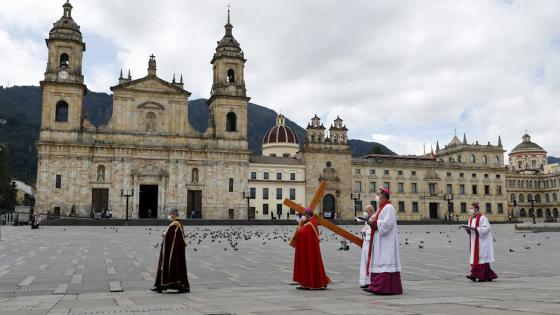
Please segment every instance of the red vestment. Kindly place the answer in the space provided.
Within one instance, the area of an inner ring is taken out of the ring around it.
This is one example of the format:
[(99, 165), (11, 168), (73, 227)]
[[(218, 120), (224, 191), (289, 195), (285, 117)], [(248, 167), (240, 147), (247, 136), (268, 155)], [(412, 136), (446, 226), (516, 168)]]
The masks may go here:
[(296, 240), (294, 266), (293, 281), (300, 284), (302, 288), (317, 289), (325, 288), (330, 282), (330, 278), (326, 275), (322, 260), (319, 243), (318, 226), (317, 218), (313, 217), (298, 228), (296, 235)]

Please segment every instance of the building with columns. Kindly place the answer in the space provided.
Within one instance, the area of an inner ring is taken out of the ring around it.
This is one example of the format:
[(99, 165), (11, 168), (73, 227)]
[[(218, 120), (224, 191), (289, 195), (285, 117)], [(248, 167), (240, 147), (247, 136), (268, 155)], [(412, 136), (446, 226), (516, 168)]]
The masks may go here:
[(158, 76), (155, 56), (150, 56), (146, 76), (136, 79), (120, 77), (118, 85), (113, 86), (113, 115), (105, 125), (93, 126), (83, 110), (83, 97), (87, 92), (82, 71), (82, 62), (86, 46), (79, 26), (72, 17), (72, 5), (67, 1), (63, 6), (63, 15), (54, 25), (47, 40), (48, 60), (44, 78), (41, 82), (42, 96), (42, 113), (40, 135), (37, 143), (38, 155), (37, 191), (36, 208), (39, 212), (65, 216), (89, 216), (110, 209), (114, 217), (123, 218), (127, 212), (125, 199), (121, 194), (131, 194), (129, 216), (133, 218), (165, 218), (165, 210), (175, 207), (179, 209), (182, 216), (213, 219), (246, 217), (247, 205), (242, 193), (247, 191), (249, 156), (247, 129), (247, 98), (244, 77), (244, 65), (246, 60), (238, 42), (233, 36), (229, 13), (223, 38), (219, 41), (211, 60), (213, 79), (208, 105), (210, 116), (208, 129), (201, 134), (191, 127), (188, 118), (188, 99), (190, 95), (181, 82), (168, 82)]

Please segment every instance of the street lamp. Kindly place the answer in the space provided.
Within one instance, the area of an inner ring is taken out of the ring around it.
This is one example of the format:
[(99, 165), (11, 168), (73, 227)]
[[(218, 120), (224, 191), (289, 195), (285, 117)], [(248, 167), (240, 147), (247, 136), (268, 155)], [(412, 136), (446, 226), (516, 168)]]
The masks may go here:
[(453, 205), (452, 203), (453, 199), (453, 194), (446, 194), (444, 198), (448, 203), (448, 217), (449, 221), (452, 221), (451, 216), (452, 209)]
[(355, 217), (358, 216), (358, 211), (362, 211), (361, 206), (360, 193), (356, 193), (354, 196), (354, 193), (351, 192), (351, 199), (354, 200), (355, 212)]
[(513, 204), (512, 210), (511, 211), (510, 222), (514, 220), (514, 213), (515, 215), (514, 211), (516, 206), (517, 206), (517, 202), (515, 196), (514, 196), (512, 200)]
[(244, 190), (242, 193), (243, 198), (247, 200), (247, 215), (248, 215), (247, 219), (250, 220), (251, 218), (249, 213), (250, 205), (250, 199), (252, 199), (253, 198), (250, 193), (248, 195)]
[(128, 225), (128, 216), (129, 198), (130, 198), (134, 196), (134, 189), (130, 190), (132, 191), (130, 193), (127, 189), (126, 194), (125, 192), (122, 188), (121, 190), (121, 197), (127, 198), (126, 199), (126, 212), (125, 221), (125, 225)]
[(526, 200), (531, 203), (532, 214), (533, 224), (536, 224), (536, 216), (534, 208), (534, 201), (535, 201), (532, 196)]

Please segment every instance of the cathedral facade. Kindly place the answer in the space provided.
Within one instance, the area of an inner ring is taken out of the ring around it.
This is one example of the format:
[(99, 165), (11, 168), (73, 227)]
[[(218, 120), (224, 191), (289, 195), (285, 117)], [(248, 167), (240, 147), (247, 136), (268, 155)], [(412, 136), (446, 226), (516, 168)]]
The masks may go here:
[(190, 94), (184, 87), (182, 82), (168, 82), (158, 77), (156, 60), (153, 54), (148, 61), (147, 75), (136, 80), (120, 77), (118, 85), (111, 87), (113, 94), (113, 110), (111, 119), (104, 125), (96, 127), (90, 123), (83, 109), (83, 98), (87, 92), (82, 71), (83, 52), (87, 49), (79, 27), (72, 17), (72, 6), (68, 2), (63, 5), (63, 15), (53, 26), (46, 41), (48, 49), (47, 68), (42, 83), (42, 113), (40, 135), (37, 143), (38, 161), (36, 210), (42, 213), (65, 216), (92, 216), (110, 209), (114, 217), (149, 218), (164, 218), (166, 208), (179, 208), (183, 216), (198, 218), (239, 218), (248, 208), (242, 193), (247, 190), (249, 159), (247, 128), (247, 106), (249, 99), (246, 95), (244, 76), (244, 54), (232, 33), (229, 15), (223, 38), (219, 41), (211, 62), (213, 74), (211, 95), (208, 101), (209, 115), (209, 128), (201, 134), (189, 125), (187, 105)]

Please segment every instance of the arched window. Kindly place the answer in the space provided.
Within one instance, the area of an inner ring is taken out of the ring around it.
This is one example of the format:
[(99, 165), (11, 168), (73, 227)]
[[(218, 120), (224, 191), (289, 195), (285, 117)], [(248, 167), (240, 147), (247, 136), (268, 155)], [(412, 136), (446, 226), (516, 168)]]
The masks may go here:
[(69, 56), (65, 53), (64, 53), (60, 55), (60, 68), (68, 68), (69, 66)]
[(68, 122), (68, 114), (69, 108), (68, 104), (64, 101), (60, 101), (56, 104), (55, 115), (55, 121), (58, 122)]
[(227, 82), (230, 83), (234, 83), (235, 81), (235, 71), (233, 69), (229, 69), (228, 71), (227, 69)]
[(460, 163), (464, 162), (462, 161), (462, 157), (460, 154), (458, 157), (458, 162)]
[(474, 164), (475, 162), (476, 164), (476, 160), (475, 155), (471, 155), (470, 160), (470, 162)]
[(537, 217), (541, 218), (542, 216), (543, 218), (543, 210), (541, 209), (537, 209)]
[(191, 183), (194, 184), (198, 184), (199, 180), (199, 172), (198, 168), (193, 168), (192, 170)]
[(546, 203), (550, 203), (550, 196), (547, 192), (545, 195), (545, 201)]
[(558, 197), (557, 193), (553, 193), (552, 195), (552, 199), (554, 202), (558, 201)]
[(486, 155), (484, 155), (483, 158), (483, 163), (486, 164), (488, 163), (488, 159)]
[(537, 203), (541, 203), (541, 198), (540, 194), (536, 194), (535, 197), (535, 202)]
[(522, 194), (519, 194), (519, 202), (524, 202), (525, 201), (524, 198), (524, 194), (520, 193)]
[(104, 182), (105, 180), (105, 166), (103, 165), (99, 165), (97, 168), (97, 181), (100, 182)]
[(513, 193), (511, 194), (510, 195), (510, 200), (512, 203), (515, 199), (515, 194)]
[(235, 113), (231, 112), (229, 112), (226, 116), (226, 131), (229, 132), (233, 132), (237, 131), (237, 126), (236, 117)]
[(521, 208), (519, 212), (519, 216), (522, 217), (526, 217), (526, 212), (524, 208)]
[(534, 209), (529, 209), (528, 213), (529, 215), (529, 217), (533, 217), (534, 215)]
[(156, 130), (157, 122), (157, 118), (156, 114), (152, 112), (148, 112), (146, 115), (146, 123), (145, 121), (146, 131), (149, 132), (155, 132)]
[(311, 135), (311, 142), (315, 142), (315, 135), (313, 132)]
[(532, 194), (528, 194), (527, 199), (528, 202), (531, 202), (531, 200), (535, 201), (533, 198)]
[(559, 215), (559, 213), (557, 208), (554, 208), (553, 211), (553, 215), (556, 219)]
[(545, 217), (547, 218), (551, 217), (551, 210), (547, 208), (545, 211)]

